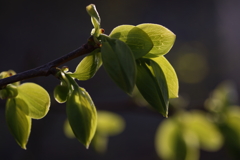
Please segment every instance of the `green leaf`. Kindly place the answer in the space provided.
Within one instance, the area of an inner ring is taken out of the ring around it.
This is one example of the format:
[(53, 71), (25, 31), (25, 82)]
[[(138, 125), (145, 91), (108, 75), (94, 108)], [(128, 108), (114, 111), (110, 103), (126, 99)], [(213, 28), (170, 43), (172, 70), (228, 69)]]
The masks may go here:
[(89, 15), (94, 18), (98, 21), (99, 24), (101, 20), (100, 19), (99, 13), (97, 12), (96, 7), (94, 4), (91, 4), (87, 6), (86, 9)]
[(75, 72), (71, 74), (69, 74), (70, 76), (75, 78), (79, 80), (87, 80), (93, 77), (98, 70), (101, 66), (102, 65), (101, 52), (100, 54), (99, 50), (94, 50), (93, 52), (88, 55), (80, 62), (76, 68)]
[(95, 18), (91, 17), (91, 21), (94, 27), (91, 32), (91, 36), (92, 34), (94, 36), (94, 40), (96, 40), (95, 37), (99, 37), (100, 33), (100, 23), (98, 23), (98, 22)]
[(176, 38), (175, 34), (165, 27), (157, 24), (145, 23), (146, 24), (141, 24), (137, 26), (137, 27), (142, 29), (145, 33), (146, 32), (152, 41), (153, 43), (153, 47), (151, 50), (145, 57), (154, 57), (162, 55), (164, 55), (169, 52), (172, 47), (174, 43)]
[(178, 92), (179, 88), (178, 79), (176, 73), (174, 69), (168, 61), (164, 56), (158, 56), (160, 57), (152, 58), (150, 59), (154, 61), (160, 66), (160, 67), (162, 70), (165, 76), (167, 83), (169, 95), (169, 98), (177, 98), (178, 96)]
[(167, 118), (168, 114), (168, 105), (169, 103), (168, 98), (168, 94), (166, 81), (163, 73), (160, 67), (153, 61), (146, 59), (139, 59), (137, 62), (137, 69), (138, 71), (137, 76), (136, 85), (138, 89), (147, 102), (160, 113)]
[(94, 4), (91, 4), (87, 6), (86, 9), (88, 13), (91, 17), (92, 25), (93, 23), (94, 28), (91, 33), (91, 35), (95, 35), (93, 36), (98, 37), (100, 33), (100, 17), (98, 13)]
[(25, 115), (21, 110), (16, 102), (14, 98), (12, 99), (8, 99), (6, 105), (6, 121), (11, 133), (14, 137), (17, 143), (24, 149), (26, 149), (26, 144), (27, 144), (31, 129), (31, 118)]
[(124, 42), (129, 46), (132, 51), (135, 58), (136, 59), (143, 57), (145, 55), (152, 49), (153, 45), (152, 41), (149, 37), (144, 31), (137, 27), (130, 25), (122, 25), (112, 29), (114, 30), (110, 33), (110, 37), (118, 39)]
[(135, 84), (136, 74), (136, 66), (134, 58), (132, 53), (129, 47), (123, 42), (117, 39), (110, 38), (104, 35), (100, 36), (102, 43), (102, 45), (101, 49), (103, 65), (105, 69), (109, 75), (119, 87), (127, 93), (130, 94), (132, 93)]
[(166, 106), (168, 107), (169, 101), (169, 100), (168, 88), (165, 76), (160, 66), (154, 61), (150, 60), (150, 67), (148, 68), (152, 69), (152, 73), (154, 76), (161, 91), (163, 98), (164, 101)]
[(95, 106), (91, 98), (87, 92), (84, 89), (80, 88), (79, 89), (75, 89), (69, 97), (66, 104), (67, 104), (67, 116), (71, 127), (74, 134), (78, 140), (82, 143), (88, 148), (91, 141), (95, 133), (97, 125), (97, 114)]
[(54, 96), (55, 100), (59, 103), (65, 103), (67, 101), (68, 93), (69, 95), (69, 90), (68, 86), (60, 85), (59, 85), (55, 87), (54, 92)]
[[(112, 136), (116, 135), (120, 133), (124, 130), (125, 124), (123, 118), (116, 114), (111, 112), (105, 111), (98, 111), (97, 122), (97, 129), (91, 144), (94, 148), (97, 151), (102, 153), (106, 151), (107, 149), (108, 140), (108, 136)], [(64, 131), (65, 135), (69, 138), (75, 138), (75, 136), (69, 124), (68, 120), (66, 120), (64, 124)]]
[(19, 99), (25, 102), (26, 103), (21, 103), (19, 106), (22, 111), (27, 115), (32, 118), (36, 119), (40, 119), (44, 117), (48, 112), (50, 105), (50, 98), (48, 93), (45, 89), (38, 85), (34, 83), (23, 83), (22, 85), (18, 86), (18, 96), (16, 97), (19, 101)]

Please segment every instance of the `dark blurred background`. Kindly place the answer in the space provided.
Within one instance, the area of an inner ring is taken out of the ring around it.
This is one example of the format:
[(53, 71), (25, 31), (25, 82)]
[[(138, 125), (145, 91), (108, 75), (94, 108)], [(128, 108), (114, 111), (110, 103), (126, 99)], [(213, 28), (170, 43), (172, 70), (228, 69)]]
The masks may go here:
[[(166, 57), (174, 67), (179, 77), (180, 85), (180, 95), (188, 101), (188, 109), (202, 109), (205, 100), (216, 86), (224, 80), (229, 79), (236, 83), (238, 90), (240, 86), (239, 66), (240, 52), (240, 0), (210, 0), (196, 1), (184, 0), (180, 1), (174, 0), (130, 0), (126, 1), (120, 0), (91, 1), (77, 0), (68, 1), (64, 0), (53, 1), (7, 0), (0, 0), (0, 67), (1, 71), (12, 69), (18, 73), (38, 66), (48, 62), (73, 50), (85, 43), (90, 34), (92, 28), (91, 19), (84, 8), (91, 3), (95, 4), (102, 20), (101, 26), (105, 29), (105, 33), (109, 34), (114, 27), (123, 24), (157, 23), (167, 27), (177, 35), (176, 43)], [(0, 101), (0, 159), (17, 160), (21, 159), (48, 160), (52, 159), (117, 160), (159, 160), (154, 147), (154, 140), (157, 127), (164, 118), (153, 110), (145, 107), (139, 107), (122, 91), (114, 84), (102, 67), (95, 77), (85, 82), (79, 82), (80, 86), (84, 87), (92, 97), (98, 110), (108, 110), (117, 113), (123, 117), (126, 122), (126, 127), (124, 132), (117, 136), (110, 138), (107, 153), (100, 155), (91, 148), (87, 150), (76, 140), (66, 138), (63, 132), (63, 124), (66, 118), (65, 105), (59, 105), (52, 98), (52, 104), (48, 115), (43, 120), (33, 120), (32, 132), (27, 147), (26, 151), (22, 149), (16, 144), (7, 127), (4, 115), (5, 107), (5, 101)], [(51, 76), (35, 78), (30, 80), (41, 85), (51, 93), (59, 81), (55, 78)], [(200, 159), (226, 159), (227, 156), (223, 149), (217, 152), (207, 152), (201, 151)], [(81, 57), (66, 64), (73, 72)]]

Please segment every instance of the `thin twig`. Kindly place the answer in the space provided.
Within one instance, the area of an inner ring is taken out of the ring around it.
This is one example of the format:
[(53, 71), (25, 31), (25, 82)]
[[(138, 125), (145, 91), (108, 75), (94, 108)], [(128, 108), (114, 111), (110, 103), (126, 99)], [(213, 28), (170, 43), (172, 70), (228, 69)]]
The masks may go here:
[(51, 74), (55, 74), (56, 70), (56, 66), (57, 67), (65, 63), (82, 55), (90, 53), (94, 50), (98, 48), (99, 48), (99, 46), (93, 45), (93, 37), (90, 37), (87, 43), (83, 45), (79, 48), (63, 56), (45, 64), (36, 68), (22, 72), (4, 79), (0, 79), (0, 89), (5, 87), (8, 84), (24, 80), (36, 77), (43, 76), (47, 76)]

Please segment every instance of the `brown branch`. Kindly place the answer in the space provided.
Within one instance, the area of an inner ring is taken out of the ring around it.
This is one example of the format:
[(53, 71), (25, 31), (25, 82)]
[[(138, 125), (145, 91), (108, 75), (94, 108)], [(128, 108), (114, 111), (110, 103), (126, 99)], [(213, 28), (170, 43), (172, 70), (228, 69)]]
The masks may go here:
[(5, 87), (8, 84), (36, 77), (43, 76), (47, 76), (51, 74), (54, 75), (56, 72), (56, 67), (57, 67), (67, 62), (80, 56), (91, 52), (99, 47), (98, 45), (94, 45), (94, 42), (93, 37), (90, 37), (87, 43), (83, 45), (79, 48), (65, 55), (50, 62), (36, 68), (22, 72), (4, 79), (0, 79), (0, 89)]

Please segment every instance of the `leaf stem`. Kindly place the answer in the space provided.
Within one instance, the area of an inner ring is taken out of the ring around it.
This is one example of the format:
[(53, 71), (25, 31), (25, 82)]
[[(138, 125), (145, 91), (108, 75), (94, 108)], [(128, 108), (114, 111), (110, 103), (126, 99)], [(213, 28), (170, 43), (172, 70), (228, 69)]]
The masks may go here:
[(94, 43), (94, 40), (92, 35), (88, 40), (88, 42), (77, 49), (65, 55), (47, 63), (38, 67), (25, 71), (9, 77), (8, 78), (0, 79), (0, 89), (4, 88), (6, 85), (12, 83), (28, 79), (36, 77), (52, 75), (56, 75), (54, 74), (59, 71), (55, 68), (65, 63), (82, 55), (90, 53), (94, 50), (100, 47), (99, 44)]

